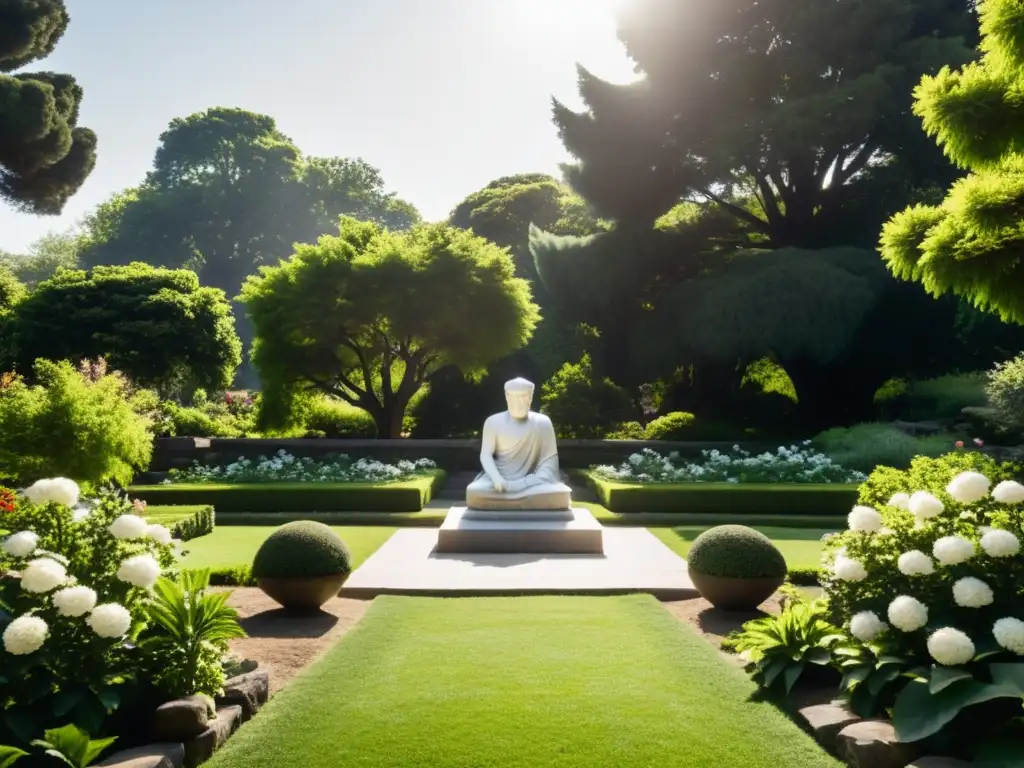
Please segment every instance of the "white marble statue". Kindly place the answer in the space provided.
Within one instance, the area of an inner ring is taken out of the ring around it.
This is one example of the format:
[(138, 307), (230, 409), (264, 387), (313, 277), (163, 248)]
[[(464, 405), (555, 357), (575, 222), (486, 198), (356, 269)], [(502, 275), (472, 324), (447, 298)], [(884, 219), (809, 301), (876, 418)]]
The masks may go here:
[(530, 410), (535, 385), (524, 379), (518, 378), (505, 383), (507, 410), (487, 418), (483, 427), (481, 456), (482, 472), (467, 488), (467, 507), (477, 510), (571, 510), (571, 489), (561, 482), (554, 427), (548, 417)]

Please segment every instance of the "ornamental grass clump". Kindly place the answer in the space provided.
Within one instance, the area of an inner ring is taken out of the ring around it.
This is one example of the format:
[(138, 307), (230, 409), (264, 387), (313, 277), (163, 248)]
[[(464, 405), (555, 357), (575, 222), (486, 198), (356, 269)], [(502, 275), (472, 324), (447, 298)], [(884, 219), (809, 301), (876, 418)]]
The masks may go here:
[(253, 562), (252, 574), (255, 579), (288, 579), (315, 578), (349, 573), (351, 569), (351, 558), (348, 548), (338, 534), (325, 524), (313, 521), (298, 521), (283, 525), (272, 533), (259, 548)]
[(918, 457), (905, 472), (879, 467), (862, 486), (858, 505), (849, 515), (849, 531), (830, 539), (823, 557), (829, 572), (824, 584), (831, 622), (847, 631), (857, 646), (835, 662), (846, 675), (844, 687), (856, 712), (873, 717), (890, 709), (900, 738), (908, 742), (940, 738), (960, 757), (974, 758), (973, 744), (998, 744), (1016, 739), (1014, 717), (1020, 714), (1019, 698), (1024, 698), (1024, 506), (1024, 486), (1017, 479), (1019, 469), (978, 453), (958, 452), (935, 459)]
[(756, 530), (741, 525), (724, 525), (705, 531), (695, 539), (687, 556), (689, 569), (705, 575), (732, 578), (784, 578), (787, 568), (784, 556), (768, 537)]

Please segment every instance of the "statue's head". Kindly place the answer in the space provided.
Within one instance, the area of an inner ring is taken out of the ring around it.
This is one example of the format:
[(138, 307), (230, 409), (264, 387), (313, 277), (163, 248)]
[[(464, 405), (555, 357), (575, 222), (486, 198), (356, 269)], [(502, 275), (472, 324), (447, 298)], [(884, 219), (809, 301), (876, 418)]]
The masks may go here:
[(529, 413), (534, 391), (534, 384), (524, 378), (517, 378), (506, 382), (505, 387), (506, 400), (509, 412), (515, 419), (525, 419)]

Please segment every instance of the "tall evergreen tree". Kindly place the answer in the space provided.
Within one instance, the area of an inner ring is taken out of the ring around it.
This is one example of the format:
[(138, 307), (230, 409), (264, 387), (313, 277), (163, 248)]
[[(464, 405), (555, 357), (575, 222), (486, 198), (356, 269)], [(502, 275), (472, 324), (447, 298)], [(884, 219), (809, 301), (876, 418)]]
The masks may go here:
[(19, 209), (38, 214), (59, 214), (69, 198), (77, 192), (95, 165), (97, 140), (93, 131), (77, 125), (83, 91), (71, 75), (48, 72), (16, 72), (24, 66), (49, 56), (68, 27), (69, 17), (63, 0), (0, 0), (0, 197)]
[(980, 0), (983, 58), (960, 69), (944, 68), (937, 76), (924, 78), (916, 90), (914, 110), (953, 162), (972, 173), (952, 186), (943, 202), (936, 206), (916, 205), (895, 216), (883, 229), (881, 253), (895, 276), (921, 283), (931, 295), (955, 294), (964, 297), (976, 306), (999, 314), (1005, 320), (1024, 324), (1024, 171), (1024, 8), (1019, 0)]
[(636, 0), (624, 7), (618, 34), (644, 78), (629, 85), (611, 85), (580, 68), (580, 93), (588, 109), (577, 114), (555, 101), (554, 118), (566, 148), (580, 161), (566, 170), (569, 182), (603, 217), (647, 227), (684, 197), (720, 206), (749, 229), (755, 241), (770, 247), (821, 247), (853, 243), (867, 210), (884, 219), (885, 205), (924, 181), (930, 182), (943, 166), (940, 155), (922, 142), (910, 111), (909, 89), (925, 74), (969, 60), (975, 25), (969, 3), (964, 0)]

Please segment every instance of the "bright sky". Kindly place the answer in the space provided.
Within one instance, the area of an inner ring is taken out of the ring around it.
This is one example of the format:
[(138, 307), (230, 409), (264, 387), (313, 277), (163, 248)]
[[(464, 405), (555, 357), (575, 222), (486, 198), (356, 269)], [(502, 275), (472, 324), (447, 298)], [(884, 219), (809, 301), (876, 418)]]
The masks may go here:
[(535, 171), (557, 172), (558, 163), (568, 159), (549, 116), (552, 95), (577, 108), (575, 62), (579, 62), (601, 77), (622, 83), (634, 79), (632, 65), (615, 35), (613, 8), (626, 0), (294, 0), (284, 3), (261, 0), (65, 0), (71, 15), (70, 27), (51, 58), (27, 68), (71, 73), (86, 90), (79, 123), (95, 130), (100, 138), (97, 168), (60, 217), (37, 217), (16, 213), (0, 203), (0, 250), (18, 251), (46, 232), (67, 229), (113, 192), (139, 183), (150, 168), (159, 136), (170, 120), (215, 106), (239, 107), (270, 115), (307, 155), (362, 157), (381, 170), (388, 188), (416, 205), (428, 220), (442, 219), (463, 197), (501, 175)]

